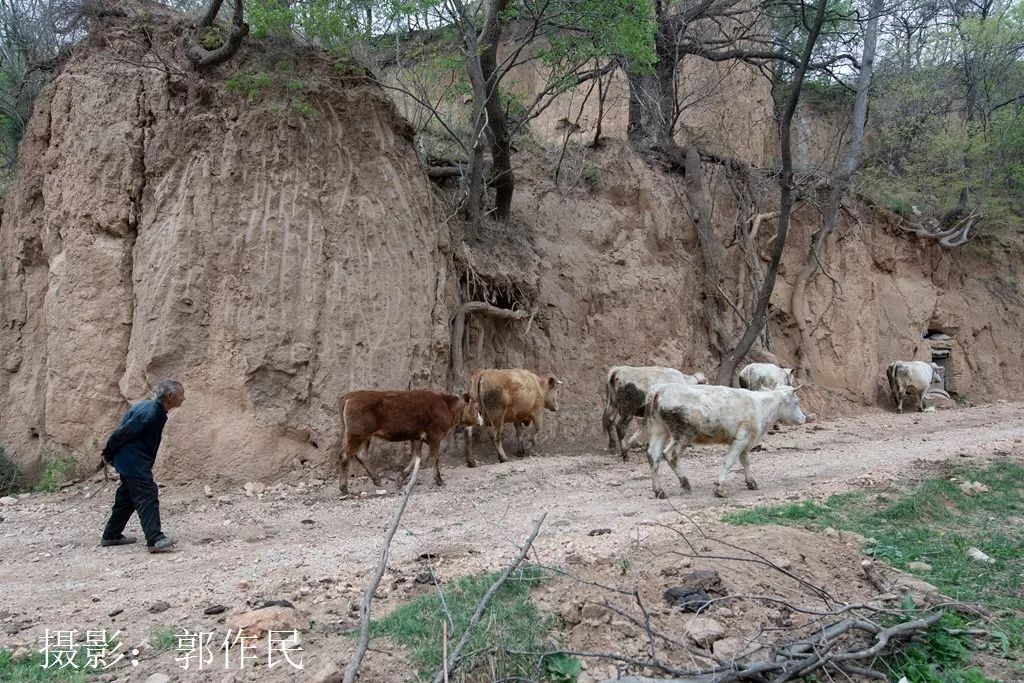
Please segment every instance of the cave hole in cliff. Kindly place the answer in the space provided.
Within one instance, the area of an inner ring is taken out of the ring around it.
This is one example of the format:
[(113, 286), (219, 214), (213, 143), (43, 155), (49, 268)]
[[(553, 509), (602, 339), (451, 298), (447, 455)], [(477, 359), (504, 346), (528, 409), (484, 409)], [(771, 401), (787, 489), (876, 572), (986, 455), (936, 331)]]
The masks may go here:
[(951, 395), (956, 393), (952, 385), (951, 376), (952, 347), (951, 345), (952, 337), (945, 333), (940, 327), (929, 327), (923, 337), (930, 345), (931, 362), (941, 367), (942, 389)]

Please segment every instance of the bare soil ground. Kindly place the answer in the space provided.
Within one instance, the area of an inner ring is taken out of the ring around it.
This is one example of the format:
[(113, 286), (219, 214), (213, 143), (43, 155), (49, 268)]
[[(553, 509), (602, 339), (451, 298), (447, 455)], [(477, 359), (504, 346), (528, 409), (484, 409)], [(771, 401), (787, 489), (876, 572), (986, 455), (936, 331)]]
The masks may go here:
[[(731, 527), (718, 521), (728, 509), (831, 494), (857, 488), (883, 489), (902, 486), (947, 464), (979, 464), (998, 457), (1024, 461), (1024, 403), (1000, 403), (899, 416), (882, 410), (771, 434), (751, 460), (760, 491), (747, 491), (735, 472), (725, 501), (710, 492), (724, 453), (721, 448), (695, 449), (691, 455), (693, 494), (682, 494), (665, 468), (667, 501), (653, 499), (646, 458), (634, 450), (627, 464), (604, 451), (603, 444), (540, 444), (537, 455), (498, 464), (490, 446), (478, 445), (481, 468), (467, 469), (454, 454), (445, 459), (443, 489), (423, 473), (392, 545), (391, 559), (374, 608), (380, 614), (432, 588), (414, 580), (429, 568), (442, 581), (500, 567), (512, 558), (540, 512), (548, 516), (530, 558), (589, 579), (637, 585), (654, 613), (669, 621), (676, 618), (659, 595), (683, 567), (719, 569), (730, 591), (797, 595), (797, 585), (767, 584), (757, 567), (684, 560), (666, 553), (681, 543), (675, 532), (656, 525), (678, 523), (682, 512), (705, 525), (709, 534), (749, 547), (790, 567), (791, 572), (829, 589), (843, 600), (865, 600), (877, 592), (862, 579), (856, 542), (793, 529)], [(142, 544), (100, 549), (97, 542), (113, 497), (114, 484), (97, 477), (55, 494), (31, 494), (0, 508), (0, 648), (36, 647), (45, 630), (119, 629), (127, 649), (148, 639), (155, 628), (225, 633), (225, 617), (275, 599), (289, 599), (315, 622), (304, 642), (304, 672), (285, 666), (268, 671), (264, 660), (225, 670), (222, 659), (202, 674), (179, 669), (175, 652), (141, 648), (138, 666), (115, 669), (107, 680), (140, 680), (157, 671), (179, 680), (307, 680), (325, 661), (343, 661), (353, 645), (344, 632), (356, 625), (355, 611), (399, 490), (392, 477), (386, 495), (377, 495), (368, 479), (353, 481), (354, 489), (368, 494), (341, 500), (333, 474), (298, 467), (287, 480), (257, 495), (211, 482), (163, 485), (160, 503), (165, 529), (180, 540), (176, 553), (150, 556)], [(537, 591), (542, 606), (562, 615), (567, 643), (617, 653), (644, 647), (635, 628), (605, 613), (578, 614), (588, 601), (586, 589), (575, 582), (558, 579)], [(404, 680), (413, 674), (400, 646), (375, 643), (365, 665), (368, 680)], [(766, 609), (747, 611), (736, 608), (715, 615), (733, 634), (789, 618)], [(590, 662), (583, 679), (600, 681), (615, 669)], [(204, 609), (217, 603), (229, 608), (223, 615), (205, 616)], [(139, 532), (133, 519), (127, 532)]]

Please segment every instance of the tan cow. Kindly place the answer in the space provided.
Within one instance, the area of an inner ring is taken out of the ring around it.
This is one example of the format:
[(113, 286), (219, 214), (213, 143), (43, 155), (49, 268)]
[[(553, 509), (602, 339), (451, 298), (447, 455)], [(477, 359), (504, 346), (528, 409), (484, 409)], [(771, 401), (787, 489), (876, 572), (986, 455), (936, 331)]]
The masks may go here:
[(440, 444), (445, 435), (457, 424), (475, 426), (483, 424), (475, 399), (468, 392), (458, 396), (430, 391), (378, 391), (365, 390), (351, 392), (341, 397), (339, 405), (345, 432), (340, 461), (341, 492), (347, 494), (351, 459), (355, 458), (364, 467), (376, 486), (380, 486), (379, 480), (365, 460), (358, 455), (361, 449), (365, 457), (373, 436), (392, 442), (410, 441), (412, 456), (403, 474), (407, 478), (421, 452), (422, 441), (427, 442), (435, 473), (435, 483), (439, 486), (443, 485), (439, 467)]
[[(505, 422), (512, 423), (515, 427), (521, 454), (525, 455), (535, 444), (537, 435), (542, 427), (544, 409), (558, 412), (557, 389), (563, 383), (552, 375), (537, 375), (525, 369), (485, 369), (475, 373), (472, 378), (471, 389), (479, 405), (484, 424), (491, 427), (491, 437), (498, 453), (500, 462), (506, 462), (507, 458), (501, 442), (501, 433)], [(468, 467), (476, 467), (472, 454), (472, 433), (466, 437), (466, 462)], [(524, 443), (523, 430), (528, 423), (534, 424), (534, 431), (529, 446)]]

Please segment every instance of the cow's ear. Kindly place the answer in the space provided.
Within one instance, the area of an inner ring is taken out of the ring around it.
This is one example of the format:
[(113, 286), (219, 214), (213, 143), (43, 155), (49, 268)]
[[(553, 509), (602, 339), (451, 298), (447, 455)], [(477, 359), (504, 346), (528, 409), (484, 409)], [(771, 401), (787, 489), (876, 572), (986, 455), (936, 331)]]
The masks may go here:
[(550, 388), (553, 388), (559, 383), (556, 377), (552, 376), (549, 376), (548, 380), (548, 384)]
[(472, 401), (470, 393), (466, 392), (461, 395), (462, 400), (468, 404)]

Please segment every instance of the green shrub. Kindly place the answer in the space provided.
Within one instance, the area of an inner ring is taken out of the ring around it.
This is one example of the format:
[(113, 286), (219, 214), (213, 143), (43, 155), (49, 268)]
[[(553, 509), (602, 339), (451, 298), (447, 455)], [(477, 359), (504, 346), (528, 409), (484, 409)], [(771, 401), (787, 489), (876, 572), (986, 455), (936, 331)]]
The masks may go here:
[(73, 480), (77, 466), (75, 459), (66, 453), (45, 450), (44, 455), (44, 465), (43, 472), (34, 489), (38, 492), (55, 492), (63, 485)]

